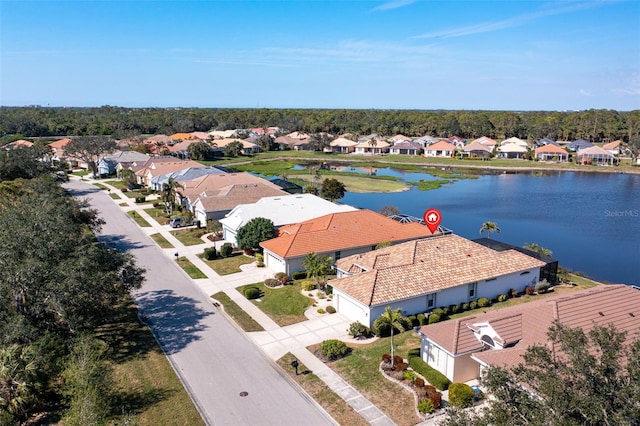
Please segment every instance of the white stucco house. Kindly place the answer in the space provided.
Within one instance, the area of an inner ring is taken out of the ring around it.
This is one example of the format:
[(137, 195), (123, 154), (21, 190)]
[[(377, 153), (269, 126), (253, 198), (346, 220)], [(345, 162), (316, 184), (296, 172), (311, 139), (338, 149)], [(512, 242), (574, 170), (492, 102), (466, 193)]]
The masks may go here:
[(498, 251), (454, 234), (445, 234), (411, 241), (366, 253), (343, 258), (336, 262), (337, 279), (328, 282), (333, 288), (333, 304), (337, 311), (352, 321), (358, 321), (370, 327), (386, 308), (399, 309), (406, 315), (429, 312), (434, 308), (473, 301), (481, 297), (493, 298), (508, 291), (512, 288), (521, 291), (539, 281), (541, 268), (547, 263), (513, 249)]
[(308, 220), (328, 214), (349, 211), (356, 211), (355, 207), (333, 203), (312, 194), (294, 194), (290, 195), (260, 198), (256, 203), (239, 205), (234, 208), (220, 221), (223, 229), (223, 239), (236, 245), (236, 239), (237, 231), (252, 219), (260, 217), (270, 219), (276, 228), (286, 225)]

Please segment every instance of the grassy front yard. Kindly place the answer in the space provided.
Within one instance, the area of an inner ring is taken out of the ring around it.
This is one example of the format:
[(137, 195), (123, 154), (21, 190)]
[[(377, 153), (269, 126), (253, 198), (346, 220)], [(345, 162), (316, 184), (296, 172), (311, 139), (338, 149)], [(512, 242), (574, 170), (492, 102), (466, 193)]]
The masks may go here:
[(246, 256), (240, 251), (232, 253), (231, 257), (223, 258), (218, 258), (214, 260), (205, 260), (202, 254), (197, 255), (220, 276), (241, 272), (240, 265), (249, 264), (255, 261), (257, 259)]
[(246, 332), (264, 331), (264, 328), (239, 306), (224, 292), (219, 292), (211, 296), (222, 304), (224, 308), (224, 312), (228, 315)]
[(132, 424), (143, 426), (162, 425), (205, 425), (164, 354), (158, 346), (148, 327), (138, 321), (135, 305), (131, 304), (122, 309), (122, 316), (115, 322), (100, 329), (97, 336), (107, 342), (110, 349), (107, 355), (107, 361), (113, 369), (112, 375), (117, 391), (113, 399), (112, 424), (125, 424), (126, 419)]
[(264, 295), (260, 298), (260, 302), (253, 300), (251, 301), (280, 326), (285, 326), (297, 323), (305, 320), (304, 311), (313, 304), (313, 299), (306, 297), (300, 293), (301, 289), (300, 282), (296, 281), (294, 284), (274, 289), (266, 287), (263, 283), (250, 284), (237, 288), (242, 295), (247, 287), (258, 287)]
[(163, 207), (160, 208), (152, 207), (150, 208), (145, 208), (145, 211), (157, 222), (161, 225), (165, 225), (169, 224), (170, 219), (167, 215)]
[[(353, 352), (345, 358), (327, 364), (393, 420), (398, 426), (408, 426), (421, 422), (415, 413), (415, 401), (413, 395), (402, 387), (384, 378), (378, 369), (383, 354), (390, 353), (390, 338), (382, 338), (369, 344), (349, 344)], [(395, 353), (406, 358), (409, 350), (420, 346), (420, 338), (413, 330), (394, 336)], [(312, 346), (311, 351), (316, 349)]]
[(298, 371), (308, 373), (296, 375), (290, 364), (296, 358), (290, 353), (288, 353), (278, 360), (277, 364), (319, 404), (341, 425), (358, 426), (364, 426), (369, 424), (366, 420), (357, 413), (338, 395), (334, 392), (319, 378), (311, 372), (299, 361)]
[(206, 229), (202, 228), (191, 228), (187, 229), (183, 229), (171, 232), (183, 245), (188, 246), (202, 244), (205, 242), (200, 238), (206, 234)]
[(159, 233), (157, 233), (150, 235), (150, 236), (159, 247), (164, 248), (173, 248), (174, 246), (168, 241)]

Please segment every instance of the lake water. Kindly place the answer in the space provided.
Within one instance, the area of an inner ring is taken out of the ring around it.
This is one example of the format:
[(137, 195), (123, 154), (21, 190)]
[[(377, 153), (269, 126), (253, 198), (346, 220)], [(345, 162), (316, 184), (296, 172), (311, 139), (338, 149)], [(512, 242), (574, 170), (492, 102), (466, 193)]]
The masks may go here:
[[(442, 225), (459, 235), (471, 239), (481, 237), (479, 230), (485, 221), (497, 222), (502, 232), (492, 234), (492, 238), (519, 246), (529, 243), (536, 243), (551, 250), (562, 266), (602, 281), (640, 285), (640, 175), (564, 172), (556, 173), (550, 172), (542, 175), (530, 173), (483, 175), (476, 179), (463, 179), (431, 191), (412, 190), (395, 193), (371, 193), (367, 194), (347, 193), (340, 202), (362, 208), (378, 211), (385, 205), (395, 205), (405, 214), (421, 217), (426, 209), (434, 207), (440, 210), (443, 216)], [(432, 179), (431, 175), (380, 168), (375, 174), (397, 176), (407, 180)]]

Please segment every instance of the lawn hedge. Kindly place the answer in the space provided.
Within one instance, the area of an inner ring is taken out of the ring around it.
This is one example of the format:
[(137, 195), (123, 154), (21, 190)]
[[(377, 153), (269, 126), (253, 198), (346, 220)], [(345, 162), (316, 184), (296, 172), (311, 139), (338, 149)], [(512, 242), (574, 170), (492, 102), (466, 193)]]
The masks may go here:
[[(418, 350), (418, 356), (409, 356), (409, 364), (412, 369), (424, 377), (427, 381), (440, 390), (447, 390), (451, 382), (450, 382), (448, 378), (438, 371), (431, 367), (419, 357), (419, 348)], [(410, 353), (411, 354), (415, 353), (413, 349)]]

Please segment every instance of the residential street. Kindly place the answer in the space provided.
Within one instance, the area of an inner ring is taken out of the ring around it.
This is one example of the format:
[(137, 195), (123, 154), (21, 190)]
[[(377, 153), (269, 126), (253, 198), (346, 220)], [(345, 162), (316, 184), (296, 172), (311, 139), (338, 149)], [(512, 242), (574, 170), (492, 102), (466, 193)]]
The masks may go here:
[(103, 241), (135, 255), (138, 264), (146, 269), (146, 283), (134, 296), (142, 317), (149, 325), (196, 404), (207, 425), (323, 425), (335, 423), (317, 404), (270, 361), (263, 352), (214, 307), (204, 293), (194, 283), (116, 204), (105, 192), (88, 183), (73, 180), (64, 185), (74, 196), (87, 199), (106, 222), (99, 236)]

